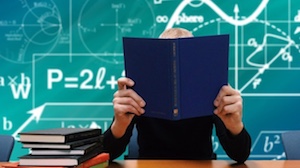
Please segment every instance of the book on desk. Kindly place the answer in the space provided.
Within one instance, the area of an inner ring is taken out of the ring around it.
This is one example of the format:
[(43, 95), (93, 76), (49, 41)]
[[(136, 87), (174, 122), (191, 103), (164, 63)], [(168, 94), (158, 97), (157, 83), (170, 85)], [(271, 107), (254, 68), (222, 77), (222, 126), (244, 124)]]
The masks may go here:
[(109, 158), (110, 158), (109, 153), (100, 153), (100, 154), (80, 164), (76, 166), (22, 166), (18, 163), (20, 162), (12, 162), (1, 164), (0, 167), (7, 168), (105, 168), (108, 166)]
[(102, 144), (98, 142), (94, 142), (96, 143), (87, 144), (73, 148), (69, 149), (54, 149), (36, 148), (32, 148), (31, 151), (31, 155), (84, 155), (88, 153), (94, 149), (95, 148), (103, 149)]
[(228, 84), (228, 63), (229, 41), (229, 35), (217, 35), (213, 36), (206, 36), (183, 38), (168, 39), (150, 38), (144, 38), (124, 37), (123, 42), (124, 60), (126, 77), (131, 78), (136, 84), (131, 88), (136, 91), (146, 102), (145, 111), (144, 116), (173, 120), (178, 120), (182, 119), (212, 115), (214, 108), (213, 102), (222, 86)]
[[(109, 159), (109, 155), (103, 149), (103, 137), (101, 129), (72, 128), (57, 128), (55, 129), (51, 129), (37, 130), (26, 132), (18, 133), (24, 137), (22, 139), (20, 135), (20, 142), (23, 143), (23, 148), (27, 148), (24, 146), (29, 144), (30, 153), (19, 157), (19, 165), (22, 166), (77, 166), (85, 164), (89, 164), (90, 166), (102, 163), (99, 157), (102, 156), (102, 162), (108, 162), (107, 155)], [(70, 147), (67, 149), (61, 149), (61, 145), (69, 144), (74, 142), (82, 145), (75, 147)], [(98, 161), (92, 160), (96, 157), (98, 157)], [(46, 140), (50, 135), (50, 140), (46, 142)], [(25, 135), (31, 135), (29, 136), (24, 136)], [(56, 138), (51, 137), (56, 136)], [(90, 162), (93, 161), (93, 164)]]
[(33, 142), (52, 143), (62, 143), (71, 142), (88, 138), (95, 137), (95, 135), (99, 135), (102, 133), (102, 129), (83, 128), (55, 128), (51, 129), (36, 130), (32, 131), (24, 132), (19, 133), (20, 137), (20, 142)]
[(77, 147), (79, 147), (83, 145), (92, 143), (101, 141), (102, 136), (98, 136), (89, 138), (86, 139), (78, 140), (70, 142), (62, 143), (45, 143), (27, 142), (23, 142), (22, 145), (23, 148), (27, 148), (42, 149), (73, 149)]
[(83, 155), (58, 155), (60, 156), (54, 155), (34, 155), (30, 154), (22, 156), (19, 159), (19, 164), (22, 166), (75, 166), (79, 165), (103, 152), (101, 149), (95, 148), (94, 150), (87, 153)]

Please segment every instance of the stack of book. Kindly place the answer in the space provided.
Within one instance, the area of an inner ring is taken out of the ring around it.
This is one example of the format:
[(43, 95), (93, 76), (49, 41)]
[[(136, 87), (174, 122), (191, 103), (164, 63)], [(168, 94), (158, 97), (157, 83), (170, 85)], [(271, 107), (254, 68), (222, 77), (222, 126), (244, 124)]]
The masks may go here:
[(28, 166), (33, 167), (48, 166), (69, 167), (84, 168), (96, 166), (97, 168), (107, 166), (109, 158), (109, 154), (103, 151), (102, 140), (102, 129), (82, 128), (57, 128), (53, 129), (48, 129), (31, 131), (27, 132), (23, 132), (19, 133), (20, 137), (20, 141), (24, 148), (30, 149), (30, 153), (19, 158), (18, 166)]

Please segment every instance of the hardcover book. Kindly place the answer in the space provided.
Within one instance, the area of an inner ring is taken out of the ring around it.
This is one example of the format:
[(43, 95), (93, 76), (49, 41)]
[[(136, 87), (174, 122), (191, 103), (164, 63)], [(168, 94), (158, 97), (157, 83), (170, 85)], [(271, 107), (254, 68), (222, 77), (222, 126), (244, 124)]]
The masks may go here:
[(63, 143), (70, 142), (83, 139), (88, 138), (99, 136), (102, 134), (101, 129), (83, 128), (54, 128), (55, 129), (34, 130), (36, 131), (23, 132), (19, 133), (20, 137), (20, 142), (32, 142), (51, 143)]
[(214, 108), (213, 102), (222, 86), (228, 84), (228, 63), (229, 41), (229, 35), (216, 35), (212, 36), (207, 36), (184, 38), (167, 39), (151, 38), (144, 38), (124, 37), (123, 42), (124, 60), (126, 77), (133, 79), (136, 84), (132, 87), (146, 102), (145, 111), (144, 116), (164, 119), (175, 120), (212, 115)]
[(110, 157), (109, 153), (108, 153), (102, 152), (104, 153), (101, 153), (94, 157), (88, 160), (81, 164), (80, 165), (81, 167), (79, 168), (100, 168), (100, 167), (105, 165), (108, 164), (109, 159)]
[[(109, 161), (107, 160), (105, 161), (104, 161), (100, 163), (94, 164), (96, 165), (88, 166), (86, 165), (85, 162), (77, 166), (19, 166), (19, 162), (7, 162), (0, 165), (1, 168), (107, 168), (109, 164)], [(88, 162), (87, 160), (86, 162)]]
[(88, 144), (71, 149), (41, 149), (35, 148), (31, 149), (31, 155), (83, 155), (91, 151), (95, 148), (99, 148), (102, 149), (102, 144), (100, 143), (91, 143), (93, 144)]
[(19, 161), (19, 165), (22, 166), (77, 166), (94, 157), (98, 155), (103, 152), (101, 148), (93, 148), (95, 149), (89, 152), (84, 155), (30, 155), (32, 154), (25, 155), (20, 157)]
[(0, 168), (77, 168), (77, 166), (70, 167), (66, 166), (19, 166), (19, 162), (7, 162), (2, 164), (1, 163)]
[(74, 141), (72, 142), (62, 143), (42, 143), (28, 142), (22, 143), (23, 146), (21, 147), (26, 148), (44, 149), (72, 149), (83, 145), (92, 143), (97, 142), (101, 142), (101, 136), (98, 136), (90, 138)]

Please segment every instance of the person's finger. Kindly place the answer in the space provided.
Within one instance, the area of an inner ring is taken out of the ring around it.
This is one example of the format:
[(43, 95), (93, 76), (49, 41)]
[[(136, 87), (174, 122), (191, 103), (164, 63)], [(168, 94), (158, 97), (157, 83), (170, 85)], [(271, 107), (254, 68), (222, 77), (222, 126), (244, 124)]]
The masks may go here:
[(221, 111), (217, 111), (216, 114), (223, 115), (223, 116), (232, 114), (237, 113), (235, 114), (240, 114), (241, 112), (242, 107), (242, 103), (240, 101), (236, 102), (237, 103), (227, 105), (222, 108)]
[[(143, 107), (144, 107), (146, 103), (145, 102), (136, 92), (131, 89), (127, 89), (125, 90), (117, 91), (114, 95), (114, 99), (113, 101), (114, 105), (118, 104), (129, 105), (133, 107), (138, 111), (141, 113), (145, 112), (144, 111)], [(131, 111), (126, 111), (129, 112)]]
[(133, 106), (132, 105), (124, 104), (117, 104), (114, 106), (114, 110), (120, 112), (116, 115), (127, 115), (128, 113), (130, 114), (134, 114), (140, 116), (142, 113), (143, 115), (143, 109), (139, 110)]
[(144, 107), (146, 103), (141, 96), (140, 96), (132, 89), (127, 89), (125, 90), (120, 90), (116, 92), (115, 92), (114, 96), (115, 98), (118, 97), (128, 97), (132, 98), (135, 102), (137, 102), (140, 107)]
[(240, 93), (232, 88), (230, 85), (224, 85), (220, 90), (215, 100), (214, 99), (214, 104), (217, 108), (221, 102), (223, 98), (223, 97), (233, 95), (240, 95)]
[(118, 82), (118, 90), (123, 90), (127, 88), (126, 86), (129, 86), (130, 87), (134, 85), (134, 81), (129, 78), (123, 77), (124, 78), (119, 78), (117, 82)]
[[(224, 112), (222, 111), (229, 112), (227, 111), (231, 109), (232, 108), (226, 109), (229, 107), (226, 106), (231, 105), (236, 105), (238, 109), (241, 106), (242, 102), (242, 100), (240, 96), (238, 95), (231, 95), (229, 96), (225, 96), (221, 99), (220, 100), (217, 107), (216, 107), (215, 111), (218, 113)], [(223, 108), (227, 108), (225, 109)]]

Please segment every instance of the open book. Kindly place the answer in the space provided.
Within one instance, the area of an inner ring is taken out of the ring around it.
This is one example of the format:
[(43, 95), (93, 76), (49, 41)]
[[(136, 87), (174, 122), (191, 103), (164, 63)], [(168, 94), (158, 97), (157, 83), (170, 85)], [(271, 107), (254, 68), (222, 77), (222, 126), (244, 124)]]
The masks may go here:
[(228, 84), (228, 63), (229, 41), (229, 35), (217, 35), (213, 36), (208, 36), (185, 38), (166, 39), (150, 38), (143, 38), (123, 37), (123, 46), (126, 76), (136, 81), (133, 89), (146, 101), (145, 112), (144, 116), (173, 120), (177, 120), (182, 119), (212, 115), (214, 108), (213, 102), (222, 86)]

